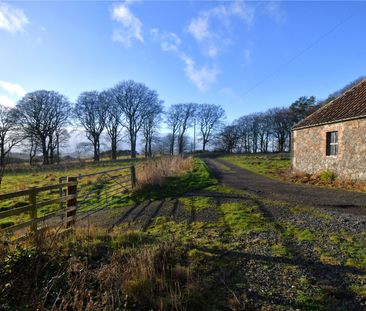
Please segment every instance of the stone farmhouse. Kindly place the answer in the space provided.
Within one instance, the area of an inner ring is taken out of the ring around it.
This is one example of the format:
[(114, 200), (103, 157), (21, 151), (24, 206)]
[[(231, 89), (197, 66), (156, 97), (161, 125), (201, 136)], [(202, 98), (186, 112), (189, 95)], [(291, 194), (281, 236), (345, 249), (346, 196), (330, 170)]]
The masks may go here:
[(366, 80), (364, 80), (337, 98), (325, 105), (309, 116), (294, 126), (292, 130), (292, 157), (291, 162), (293, 171), (298, 172), (303, 172), (312, 174), (324, 171), (332, 171), (338, 176), (356, 180), (366, 180)]

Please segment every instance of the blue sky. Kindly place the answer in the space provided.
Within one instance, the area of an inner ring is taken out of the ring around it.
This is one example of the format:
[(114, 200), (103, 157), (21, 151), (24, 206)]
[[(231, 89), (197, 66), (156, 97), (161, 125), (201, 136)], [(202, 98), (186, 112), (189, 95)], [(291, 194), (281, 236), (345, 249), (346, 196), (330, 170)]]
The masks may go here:
[(296, 1), (227, 1), (223, 2), (203, 1), (22, 1), (0, 1), (0, 102), (10, 106), (26, 92), (41, 89), (57, 90), (74, 101), (81, 92), (94, 89), (101, 90), (112, 86), (121, 80), (132, 79), (141, 82), (156, 90), (167, 106), (175, 103), (190, 102), (221, 104), (225, 108), (229, 121), (248, 113), (262, 111), (275, 106), (287, 106), (299, 97), (305, 95), (313, 95), (321, 99), (356, 78), (365, 74), (366, 54), (366, 3), (345, 1), (304, 2)]

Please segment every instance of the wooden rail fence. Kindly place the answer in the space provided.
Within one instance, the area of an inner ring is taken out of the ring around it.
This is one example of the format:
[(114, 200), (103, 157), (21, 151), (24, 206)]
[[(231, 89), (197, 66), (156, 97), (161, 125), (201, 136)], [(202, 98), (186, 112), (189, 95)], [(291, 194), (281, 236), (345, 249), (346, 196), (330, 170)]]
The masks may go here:
[[(117, 204), (130, 193), (136, 184), (136, 172), (135, 165), (130, 165), (121, 168), (94, 173), (75, 176), (61, 177), (58, 184), (49, 185), (40, 187), (33, 187), (28, 189), (10, 193), (0, 194), (0, 238), (7, 241), (17, 240), (31, 237), (37, 240), (40, 232), (44, 229), (57, 226), (61, 226), (65, 229), (72, 227), (78, 218), (82, 219), (88, 216), (95, 211)], [(7, 203), (6, 208), (3, 205)]]

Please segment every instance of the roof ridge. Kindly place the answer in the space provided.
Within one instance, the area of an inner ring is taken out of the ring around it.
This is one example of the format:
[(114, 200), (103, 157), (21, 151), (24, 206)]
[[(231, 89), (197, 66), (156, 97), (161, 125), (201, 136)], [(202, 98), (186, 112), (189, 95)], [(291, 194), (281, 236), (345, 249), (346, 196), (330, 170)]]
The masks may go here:
[(315, 114), (317, 114), (326, 108), (327, 108), (331, 105), (336, 101), (340, 100), (342, 98), (347, 94), (352, 91), (356, 88), (360, 86), (361, 84), (366, 83), (366, 78), (363, 79), (352, 87), (344, 92), (340, 95), (330, 101), (305, 118), (297, 123), (291, 128), (295, 129), (302, 126), (301, 125), (302, 123), (306, 123), (304, 122)]

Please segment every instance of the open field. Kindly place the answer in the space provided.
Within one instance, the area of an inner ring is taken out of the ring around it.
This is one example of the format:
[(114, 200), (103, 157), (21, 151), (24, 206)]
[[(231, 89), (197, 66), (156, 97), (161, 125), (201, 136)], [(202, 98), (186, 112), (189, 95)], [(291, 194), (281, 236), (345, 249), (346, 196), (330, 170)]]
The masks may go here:
[[(1, 253), (0, 284), (0, 307), (10, 310), (20, 304), (31, 309), (44, 307), (62, 310), (112, 310), (122, 307), (127, 310), (259, 310), (361, 310), (366, 305), (366, 234), (365, 230), (366, 216), (355, 215), (298, 204), (272, 200), (218, 183), (201, 159), (195, 159), (193, 170), (179, 176), (169, 177), (163, 184), (149, 187), (135, 197), (135, 203), (101, 211), (79, 223), (73, 235), (55, 238), (50, 234), (38, 250), (30, 247), (26, 250), (3, 248)], [(29, 284), (38, 284), (30, 289)]]
[(0, 193), (12, 192), (26, 189), (33, 186), (37, 187), (57, 183), (59, 178), (59, 177), (70, 176), (77, 176), (81, 174), (86, 174), (95, 173), (101, 171), (114, 169), (125, 166), (131, 162), (130, 158), (126, 157), (115, 161), (106, 160), (95, 163), (91, 161), (82, 161), (68, 162), (59, 165), (41, 166), (17, 165), (13, 167), (8, 167), (5, 173), (0, 189)]
[[(116, 171), (106, 175), (94, 175), (78, 178), (80, 202), (80, 210), (88, 210), (101, 205), (102, 197), (104, 200), (108, 199), (111, 207), (122, 204), (123, 200), (119, 199), (117, 200), (110, 195), (111, 191), (116, 189), (118, 185), (115, 181), (124, 179), (123, 183), (119, 182), (119, 186), (123, 186), (128, 187), (128, 177), (130, 160), (128, 158), (114, 162), (110, 161), (101, 161), (100, 163), (84, 162), (77, 162), (41, 167), (20, 166), (14, 167), (7, 171), (3, 180), (0, 195), (6, 193), (26, 190), (35, 187), (37, 188), (46, 186), (59, 185), (66, 182), (66, 177), (94, 174), (103, 171)], [(65, 187), (57, 188), (50, 190), (37, 193), (36, 198), (36, 203), (45, 205), (37, 210), (38, 217), (45, 217), (51, 213), (57, 212), (62, 206), (58, 203), (45, 204), (50, 200), (56, 200), (67, 193)], [(28, 194), (14, 197), (0, 201), (0, 213), (16, 208), (22, 208), (30, 205), (29, 196)], [(16, 216), (1, 217), (0, 222), (0, 228), (4, 228), (21, 223), (25, 221), (29, 221), (31, 216), (29, 212), (26, 211)], [(87, 194), (93, 192), (93, 198)], [(127, 180), (122, 177), (125, 173)], [(58, 181), (61, 176), (63, 181)], [(117, 177), (112, 178), (111, 174)], [(119, 172), (114, 170), (121, 169)], [(66, 203), (63, 201), (64, 208)]]

